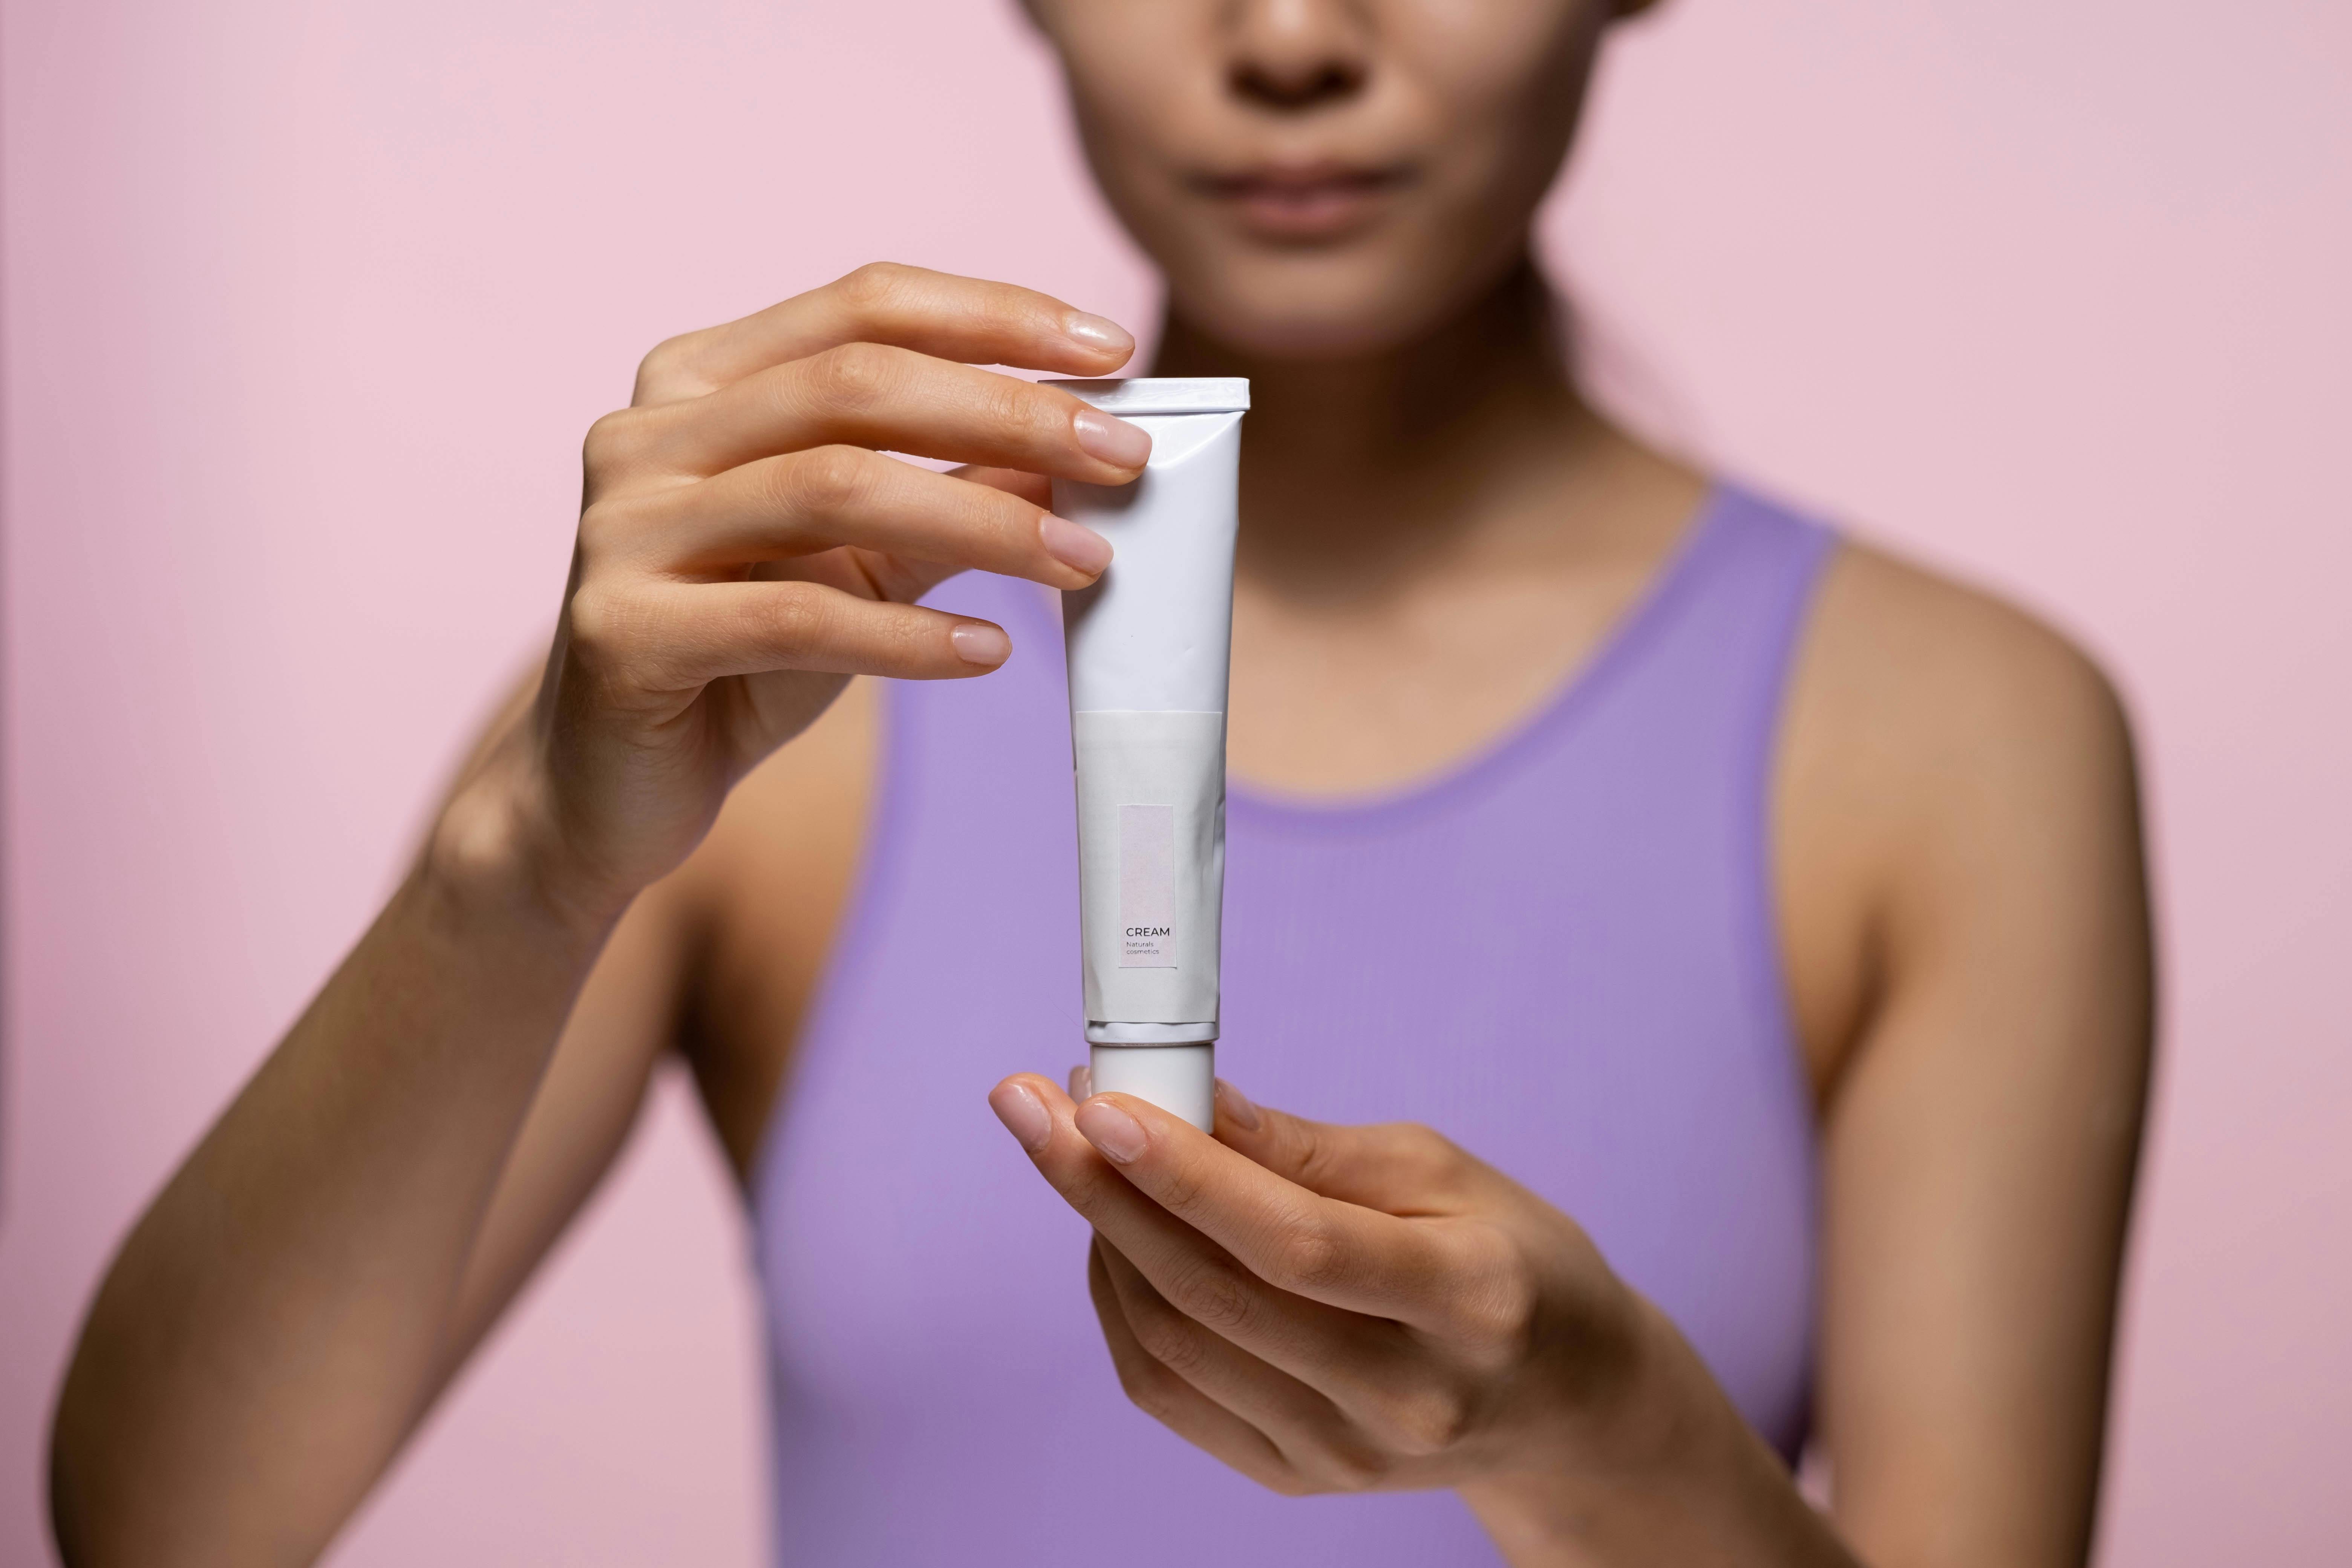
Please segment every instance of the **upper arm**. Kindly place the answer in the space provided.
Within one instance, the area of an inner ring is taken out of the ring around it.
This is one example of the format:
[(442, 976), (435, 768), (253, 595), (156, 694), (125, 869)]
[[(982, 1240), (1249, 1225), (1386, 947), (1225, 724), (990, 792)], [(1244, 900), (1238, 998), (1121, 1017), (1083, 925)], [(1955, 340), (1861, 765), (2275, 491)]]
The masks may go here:
[[(1952, 1562), (2079, 1563), (2087, 1550), (2099, 1468), (2114, 1310), (2148, 1064), (2153, 971), (2129, 732), (2113, 690), (2080, 652), (2014, 611), (1866, 552), (1847, 551), (1826, 584), (1791, 701), (1783, 776), (1784, 896), (1801, 1002), (1813, 1027), (1822, 1085), (1826, 1191), (1820, 1412), (1838, 1516), (1858, 1550), (1880, 1565)], [(1838, 973), (1831, 943), (1855, 955)]]

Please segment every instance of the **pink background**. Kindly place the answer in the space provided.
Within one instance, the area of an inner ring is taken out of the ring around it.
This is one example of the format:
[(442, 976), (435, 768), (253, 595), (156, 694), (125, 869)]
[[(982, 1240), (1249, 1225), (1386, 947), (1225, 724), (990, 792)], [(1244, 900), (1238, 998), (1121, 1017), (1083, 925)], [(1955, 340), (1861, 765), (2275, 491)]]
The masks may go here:
[[(455, 747), (541, 634), (563, 570), (581, 434), (657, 337), (751, 309), (878, 256), (1020, 279), (1135, 322), (1150, 311), (1150, 278), (1102, 216), (1070, 151), (1049, 69), (1006, 0), (4, 0), (7, 1049), (0, 1173), (0, 1561), (40, 1561), (40, 1433), (75, 1317), (121, 1228), (369, 916)], [(2085, 0), (2028, 8), (1937, 0), (1674, 0), (1611, 57), (1578, 171), (1545, 231), (1583, 301), (1610, 395), (1661, 436), (2042, 606), (2109, 661), (2140, 716), (2165, 915), (2167, 1049), (2131, 1281), (2105, 1563), (2340, 1562), (2352, 1552), (2352, 1065), (2344, 980), (2352, 964), (2347, 432), (2352, 407), (2352, 13), (2337, 0)], [(739, 1221), (709, 1141), (671, 1082), (604, 1197), (339, 1549), (340, 1563), (751, 1563), (761, 1547), (758, 1348)]]

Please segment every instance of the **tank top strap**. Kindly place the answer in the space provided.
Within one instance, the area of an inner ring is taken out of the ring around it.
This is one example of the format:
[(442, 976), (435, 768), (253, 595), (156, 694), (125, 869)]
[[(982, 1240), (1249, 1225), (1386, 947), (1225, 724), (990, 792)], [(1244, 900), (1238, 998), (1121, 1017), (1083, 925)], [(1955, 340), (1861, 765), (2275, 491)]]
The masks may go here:
[[(1738, 486), (1717, 484), (1683, 543), (1649, 593), (1589, 670), (1585, 679), (1603, 691), (1594, 700), (1637, 710), (1643, 725), (1675, 727), (1675, 719), (1739, 741), (1753, 741), (1759, 724), (1768, 736), (1775, 728), (1792, 653), (1816, 584), (1838, 542), (1833, 531)], [(1752, 722), (1745, 734), (1721, 731), (1722, 710), (1692, 700), (1708, 693), (1738, 706)], [(1672, 688), (1673, 701), (1659, 705), (1660, 686)]]
[(1652, 752), (1651, 765), (1698, 764), (1728, 771), (1759, 827), (1794, 655), (1819, 583), (1839, 543), (1834, 531), (1738, 486), (1719, 484), (1672, 565), (1608, 653), (1615, 668), (1595, 671), (1597, 723), (1620, 729), (1626, 751)]
[(1725, 659), (1750, 679), (1749, 691), (1775, 708), (1793, 647), (1822, 573), (1836, 551), (1838, 537), (1833, 530), (1738, 486), (1719, 483), (1685, 550), (1685, 558), (1659, 592), (1668, 602), (1660, 619), (1682, 622), (1688, 653)]

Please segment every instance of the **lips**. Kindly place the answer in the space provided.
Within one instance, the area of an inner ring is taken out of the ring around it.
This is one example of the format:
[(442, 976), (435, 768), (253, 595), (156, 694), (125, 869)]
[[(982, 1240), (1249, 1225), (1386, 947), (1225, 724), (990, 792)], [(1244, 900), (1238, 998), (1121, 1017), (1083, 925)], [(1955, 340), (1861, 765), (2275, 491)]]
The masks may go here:
[(1392, 195), (1410, 182), (1410, 171), (1402, 165), (1376, 167), (1323, 163), (1288, 165), (1265, 164), (1235, 173), (1204, 174), (1194, 179), (1194, 188), (1229, 208), (1246, 228), (1266, 238), (1294, 241), (1327, 240), (1343, 237), (1375, 218)]

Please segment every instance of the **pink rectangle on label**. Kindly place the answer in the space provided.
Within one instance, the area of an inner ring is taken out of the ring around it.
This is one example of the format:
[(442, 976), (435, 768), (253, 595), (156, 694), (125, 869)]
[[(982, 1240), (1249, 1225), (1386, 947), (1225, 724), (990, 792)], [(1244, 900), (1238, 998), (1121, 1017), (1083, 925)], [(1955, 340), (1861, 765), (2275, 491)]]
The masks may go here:
[(1119, 968), (1177, 968), (1174, 936), (1174, 807), (1171, 805), (1129, 805), (1119, 807)]

